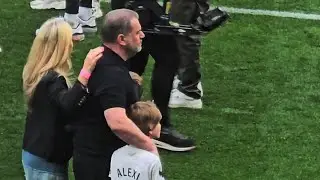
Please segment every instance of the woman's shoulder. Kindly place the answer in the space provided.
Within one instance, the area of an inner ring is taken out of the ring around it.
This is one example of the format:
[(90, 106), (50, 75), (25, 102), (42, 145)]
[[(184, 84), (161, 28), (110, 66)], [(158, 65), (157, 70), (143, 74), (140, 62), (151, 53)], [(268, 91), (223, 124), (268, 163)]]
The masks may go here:
[(65, 81), (65, 78), (61, 75), (55, 71), (54, 70), (50, 70), (49, 72), (48, 70), (48, 73), (42, 77), (41, 82), (44, 83), (50, 83), (58, 81)]

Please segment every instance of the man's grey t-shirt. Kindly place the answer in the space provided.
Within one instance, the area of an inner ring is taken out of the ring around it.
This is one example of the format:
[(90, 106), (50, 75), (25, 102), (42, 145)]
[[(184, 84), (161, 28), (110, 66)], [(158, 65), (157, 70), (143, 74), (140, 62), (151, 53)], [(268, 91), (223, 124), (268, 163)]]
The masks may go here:
[(110, 172), (110, 176), (112, 180), (164, 180), (164, 177), (162, 175), (162, 167), (160, 159), (158, 156), (150, 152), (128, 145), (119, 149), (114, 152), (111, 159)]

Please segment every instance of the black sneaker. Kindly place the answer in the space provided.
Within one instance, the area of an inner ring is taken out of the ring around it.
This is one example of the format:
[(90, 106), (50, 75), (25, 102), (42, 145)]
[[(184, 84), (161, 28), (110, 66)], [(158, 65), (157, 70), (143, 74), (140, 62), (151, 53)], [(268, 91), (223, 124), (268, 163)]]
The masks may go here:
[(217, 28), (226, 22), (229, 17), (228, 13), (224, 11), (223, 12), (220, 8), (216, 8), (206, 12), (198, 17), (196, 22), (194, 25), (194, 27), (207, 32), (211, 31), (216, 28)]
[(167, 149), (165, 150), (181, 152), (185, 151), (189, 151), (195, 148), (196, 147), (193, 140), (183, 135), (178, 132), (173, 128), (162, 128), (161, 131), (160, 138), (158, 139), (154, 139), (154, 142), (158, 148)]

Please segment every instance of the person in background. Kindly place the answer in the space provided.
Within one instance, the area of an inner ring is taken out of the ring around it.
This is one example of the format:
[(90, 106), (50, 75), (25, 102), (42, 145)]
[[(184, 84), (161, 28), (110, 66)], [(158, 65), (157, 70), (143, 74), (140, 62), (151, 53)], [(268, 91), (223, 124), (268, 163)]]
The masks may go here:
[[(201, 46), (201, 40), (199, 35), (191, 35), (189, 36), (181, 36), (177, 37), (177, 44), (181, 60), (174, 82), (169, 103), (169, 107), (174, 108), (182, 107), (196, 109), (202, 109), (203, 104), (201, 99), (203, 95), (203, 90), (201, 82), (201, 76), (200, 55), (199, 51)], [(215, 9), (210, 10), (210, 5), (208, 0), (171, 0), (171, 4), (169, 12), (170, 20), (176, 24), (191, 25), (199, 29), (207, 31), (207, 30), (211, 31), (213, 26), (225, 21), (230, 16), (222, 10), (220, 15), (215, 14)]]

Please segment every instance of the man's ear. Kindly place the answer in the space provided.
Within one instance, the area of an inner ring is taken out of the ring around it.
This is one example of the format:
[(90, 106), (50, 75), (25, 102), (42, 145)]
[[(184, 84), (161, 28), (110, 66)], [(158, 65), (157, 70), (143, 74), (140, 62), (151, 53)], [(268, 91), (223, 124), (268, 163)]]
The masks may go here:
[(124, 46), (128, 44), (125, 42), (125, 36), (123, 34), (119, 34), (117, 38), (117, 42), (121, 45)]

